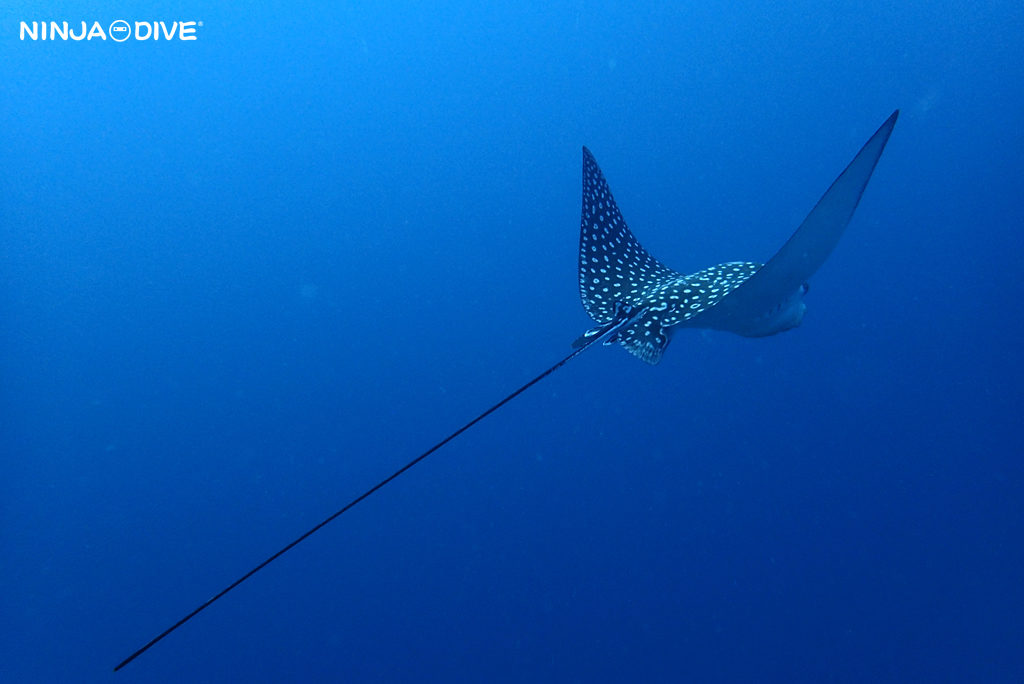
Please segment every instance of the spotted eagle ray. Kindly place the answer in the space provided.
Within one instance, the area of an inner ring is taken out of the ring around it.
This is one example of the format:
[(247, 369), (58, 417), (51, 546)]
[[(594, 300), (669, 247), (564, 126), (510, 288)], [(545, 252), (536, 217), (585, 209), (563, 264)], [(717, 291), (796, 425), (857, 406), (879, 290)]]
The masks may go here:
[(600, 340), (606, 345), (617, 344), (651, 365), (659, 362), (675, 331), (684, 328), (715, 329), (749, 337), (768, 336), (800, 326), (806, 307), (803, 300), (810, 279), (834, 249), (851, 218), (889, 138), (900, 111), (894, 111), (836, 179), (783, 247), (768, 262), (727, 262), (684, 276), (659, 262), (645, 250), (626, 225), (597, 162), (587, 148), (583, 147), (583, 192), (579, 249), (579, 287), (584, 310), (598, 324), (574, 341), (572, 352), (310, 529), (247, 572), (119, 663), (113, 670), (122, 668), (223, 596), (294, 547)]

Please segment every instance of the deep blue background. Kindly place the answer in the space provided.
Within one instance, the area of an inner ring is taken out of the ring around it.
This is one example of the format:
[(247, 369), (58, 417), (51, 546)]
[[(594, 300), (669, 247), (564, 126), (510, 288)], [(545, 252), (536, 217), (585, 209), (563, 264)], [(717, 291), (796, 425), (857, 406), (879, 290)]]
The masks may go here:
[[(0, 679), (7, 681), (215, 682), (346, 681), (1021, 681), (1024, 677), (1024, 523), (1021, 423), (1024, 10), (1019, 2), (918, 1), (907, 3), (658, 3), (574, 2), (486, 9), (470, 2), (238, 6), (173, 3), (17, 3), (0, 14)], [(112, 665), (265, 556), (567, 352), (569, 342), (589, 326), (575, 291), (581, 144), (593, 149), (634, 232), (657, 257), (680, 270), (771, 255), (893, 107), (904, 112), (852, 225), (834, 255), (813, 281), (803, 327), (772, 339), (748, 340), (718, 333), (680, 333), (656, 369), (615, 348), (595, 348), (268, 568), (116, 676)], [(20, 20), (202, 20), (195, 43), (31, 43), (17, 39)]]

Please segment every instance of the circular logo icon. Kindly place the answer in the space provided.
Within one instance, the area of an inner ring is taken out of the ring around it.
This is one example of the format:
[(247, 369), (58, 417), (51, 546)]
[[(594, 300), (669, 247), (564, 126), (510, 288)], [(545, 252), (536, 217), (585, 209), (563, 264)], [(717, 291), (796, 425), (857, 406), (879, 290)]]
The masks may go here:
[(110, 24), (108, 31), (109, 36), (116, 42), (125, 42), (131, 35), (131, 29), (128, 23), (123, 20), (116, 20)]

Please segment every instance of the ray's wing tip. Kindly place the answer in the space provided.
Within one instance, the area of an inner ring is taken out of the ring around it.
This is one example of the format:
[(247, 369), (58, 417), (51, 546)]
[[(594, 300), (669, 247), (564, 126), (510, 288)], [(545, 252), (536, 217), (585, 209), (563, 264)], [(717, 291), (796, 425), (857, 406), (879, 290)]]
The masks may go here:
[[(876, 144), (880, 144), (877, 153), (879, 158), (892, 133), (900, 113), (900, 109), (896, 108), (889, 116), (879, 127), (861, 150), (861, 154)], [(877, 162), (877, 156), (875, 161)]]
[(900, 113), (900, 109), (897, 107), (883, 123), (879, 128), (878, 132), (887, 131), (891, 132), (895, 125)]

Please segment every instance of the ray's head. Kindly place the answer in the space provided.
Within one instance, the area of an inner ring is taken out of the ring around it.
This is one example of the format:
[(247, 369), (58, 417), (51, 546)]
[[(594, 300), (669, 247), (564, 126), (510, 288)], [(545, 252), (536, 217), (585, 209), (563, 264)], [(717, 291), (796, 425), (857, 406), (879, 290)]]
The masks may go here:
[(809, 288), (809, 283), (803, 283), (797, 290), (764, 315), (751, 321), (747, 330), (739, 333), (749, 337), (762, 337), (777, 334), (798, 327), (802, 322), (807, 307), (803, 299)]

